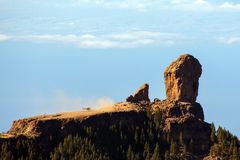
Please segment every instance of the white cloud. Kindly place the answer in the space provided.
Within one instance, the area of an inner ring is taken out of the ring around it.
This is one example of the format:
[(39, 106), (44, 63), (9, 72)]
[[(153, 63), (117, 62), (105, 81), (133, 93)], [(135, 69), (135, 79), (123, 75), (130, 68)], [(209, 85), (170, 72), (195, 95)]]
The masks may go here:
[(0, 41), (6, 41), (11, 39), (11, 36), (6, 35), (2, 34), (0, 34)]
[(209, 5), (209, 2), (208, 2), (204, 0), (197, 0), (193, 2), (194, 4), (203, 5)]
[[(42, 5), (53, 7), (59, 7), (63, 8), (70, 7), (81, 7), (85, 5), (110, 8), (131, 9), (139, 11), (146, 11), (156, 9), (161, 10), (165, 9), (170, 10), (174, 10), (195, 11), (219, 11), (232, 10), (232, 9), (240, 11), (239, 2), (235, 3), (230, 0), (223, 1), (203, 0), (168, 0), (170, 1), (164, 0), (75, 0), (61, 1), (53, 0), (49, 1), (31, 0), (25, 0), (27, 4), (31, 4), (28, 2), (37, 6)], [(12, 3), (7, 3), (8, 5), (12, 7)]]
[(96, 5), (101, 5), (105, 7), (114, 8), (134, 9), (140, 11), (145, 11), (155, 9), (179, 10), (190, 11), (215, 11), (230, 10), (234, 9), (236, 10), (240, 10), (240, 5), (239, 3), (235, 3), (229, 2), (228, 1), (221, 3), (217, 2), (219, 3), (210, 2), (206, 0), (173, 0), (169, 1), (153, 0), (117, 0), (113, 1), (105, 0), (80, 0), (76, 1), (78, 5), (79, 6), (83, 4)]
[(227, 2), (223, 3), (221, 6), (220, 4), (220, 8), (225, 9), (236, 10), (240, 10), (240, 4), (233, 3)]
[(175, 5), (176, 4), (181, 4), (182, 2), (182, 0), (171, 0), (170, 3), (171, 4)]
[(145, 0), (123, 0), (123, 1), (107, 2), (106, 0), (106, 3), (104, 5), (108, 7), (113, 7), (124, 8), (135, 9), (139, 11), (145, 11), (149, 8), (153, 7), (153, 3), (154, 5), (153, 1)]
[(226, 44), (235, 44), (240, 43), (240, 37), (238, 36), (233, 36), (231, 37), (218, 37), (217, 40), (219, 43)]
[(56, 113), (70, 111), (79, 111), (87, 107), (94, 108), (98, 108), (110, 106), (114, 104), (115, 103), (112, 99), (108, 97), (92, 98), (84, 98), (72, 95), (67, 93), (63, 90), (59, 89), (59, 90), (52, 91), (51, 95), (46, 97), (47, 96), (35, 96), (32, 98), (33, 104), (33, 106), (35, 110), (35, 114)]
[(187, 1), (181, 0), (183, 1), (180, 1), (171, 7), (178, 10), (191, 11), (211, 11), (215, 10), (217, 6), (215, 6), (209, 2), (204, 0), (197, 0), (191, 1)]
[(140, 11), (144, 11), (149, 8), (152, 7), (153, 4), (155, 4), (155, 2), (150, 0), (118, 0), (113, 1), (105, 0), (77, 0), (77, 5), (80, 6), (83, 4), (97, 5), (101, 5), (105, 7), (112, 8), (118, 8), (131, 9), (135, 9)]
[(46, 43), (62, 43), (70, 45), (73, 45), (80, 48), (134, 48), (152, 45), (171, 46), (178, 43), (183, 42), (181, 41), (185, 39), (185, 37), (179, 34), (171, 33), (149, 32), (150, 31), (136, 31), (132, 32), (127, 32), (114, 34), (98, 35), (98, 36), (90, 34), (78, 35), (71, 34), (65, 35), (30, 35), (16, 36), (12, 38), (17, 41), (31, 41)]

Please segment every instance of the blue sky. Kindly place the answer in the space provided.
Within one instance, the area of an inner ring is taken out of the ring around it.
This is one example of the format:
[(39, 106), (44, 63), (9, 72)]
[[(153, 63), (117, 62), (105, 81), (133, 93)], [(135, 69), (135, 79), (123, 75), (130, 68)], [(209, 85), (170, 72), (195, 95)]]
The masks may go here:
[(122, 101), (137, 89), (141, 84), (146, 82), (150, 84), (150, 96), (152, 100), (156, 97), (164, 100), (165, 92), (163, 74), (165, 68), (182, 53), (190, 53), (199, 59), (203, 66), (203, 74), (200, 80), (200, 87), (198, 100), (204, 108), (206, 121), (225, 127), (240, 137), (239, 118), (240, 107), (238, 103), (240, 86), (239, 80), (240, 60), (240, 2), (224, 0), (213, 1), (195, 0), (172, 0), (168, 1), (160, 0), (70, 0), (66, 1), (48, 0), (0, 0), (0, 106), (2, 110), (0, 114), (0, 131), (4, 132), (8, 130), (13, 120), (39, 114), (52, 113), (66, 111), (80, 110), (84, 105), (97, 106)]

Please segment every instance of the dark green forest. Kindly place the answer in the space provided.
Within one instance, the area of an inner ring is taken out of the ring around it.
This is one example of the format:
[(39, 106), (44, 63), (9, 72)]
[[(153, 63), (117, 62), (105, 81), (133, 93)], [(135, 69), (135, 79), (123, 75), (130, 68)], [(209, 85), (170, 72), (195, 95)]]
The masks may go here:
[[(158, 111), (153, 114), (146, 112), (146, 118), (142, 122), (130, 123), (123, 118), (110, 124), (112, 125), (102, 127), (89, 125), (83, 127), (81, 134), (71, 135), (66, 136), (64, 139), (59, 140), (50, 152), (42, 152), (39, 148), (39, 144), (36, 144), (35, 139), (20, 138), (15, 141), (11, 141), (1, 142), (0, 153), (1, 160), (31, 160), (36, 159), (67, 160), (142, 160), (173, 160), (184, 159), (181, 157), (194, 157), (195, 153), (199, 153), (202, 148), (196, 148), (193, 140), (186, 141), (181, 137), (185, 136), (180, 132), (178, 141), (174, 141), (168, 134), (164, 134), (161, 130), (161, 124), (162, 120), (160, 111)], [(217, 156), (225, 160), (240, 160), (240, 142), (238, 138), (222, 127), (215, 129), (214, 123), (211, 126), (211, 148), (209, 149), (209, 153), (202, 153), (205, 154), (210, 154), (213, 156)], [(54, 143), (50, 141), (49, 143)]]

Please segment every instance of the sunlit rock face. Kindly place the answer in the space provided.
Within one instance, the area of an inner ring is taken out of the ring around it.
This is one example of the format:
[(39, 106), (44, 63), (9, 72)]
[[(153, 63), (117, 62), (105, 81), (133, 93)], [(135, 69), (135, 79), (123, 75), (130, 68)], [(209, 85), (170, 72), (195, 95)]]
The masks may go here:
[(165, 84), (167, 99), (175, 101), (190, 102), (195, 102), (198, 95), (199, 79), (202, 73), (202, 69), (201, 65), (198, 60), (191, 55), (187, 54), (185, 54), (180, 56), (177, 60), (171, 63), (166, 69), (164, 73)]
[(128, 102), (138, 102), (145, 101), (149, 102), (150, 101), (149, 96), (149, 85), (147, 84), (143, 84), (134, 94), (129, 96), (126, 100)]

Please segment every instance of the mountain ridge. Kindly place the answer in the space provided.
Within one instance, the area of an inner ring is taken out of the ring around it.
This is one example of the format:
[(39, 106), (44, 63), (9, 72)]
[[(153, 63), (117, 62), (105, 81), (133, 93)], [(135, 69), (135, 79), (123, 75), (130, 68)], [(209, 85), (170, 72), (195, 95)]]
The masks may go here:
[[(221, 158), (221, 154), (217, 152), (223, 140), (226, 145), (232, 146), (230, 153), (236, 156), (231, 159), (238, 160), (240, 157), (240, 143), (238, 139), (229, 133), (222, 129), (216, 133), (214, 126), (204, 121), (204, 114), (202, 106), (196, 102), (198, 94), (199, 79), (202, 72), (202, 66), (196, 58), (188, 54), (182, 55), (165, 70), (164, 75), (167, 99), (163, 100), (155, 99), (152, 103), (148, 96), (149, 84), (144, 84), (133, 94), (126, 98), (126, 102), (120, 102), (108, 107), (93, 110), (88, 107), (85, 111), (77, 112), (71, 112), (48, 115), (37, 116), (14, 121), (10, 130), (6, 133), (0, 135), (0, 144), (8, 141), (10, 145), (17, 143), (24, 140), (31, 141), (33, 148), (46, 159), (54, 159), (56, 155), (71, 156), (66, 153), (62, 153), (62, 148), (58, 150), (58, 146), (64, 145), (65, 139), (71, 135), (80, 136), (77, 138), (86, 138), (93, 146), (97, 147), (96, 152), (103, 156), (102, 159), (138, 159), (148, 159), (145, 153), (146, 145), (151, 145), (147, 151), (153, 160), (160, 159), (175, 159), (198, 160), (202, 159), (211, 160)], [(81, 153), (77, 156), (89, 155), (92, 159), (90, 155)], [(107, 142), (110, 138), (112, 142)], [(221, 138), (217, 137), (221, 135)], [(158, 151), (160, 147), (161, 151)]]

